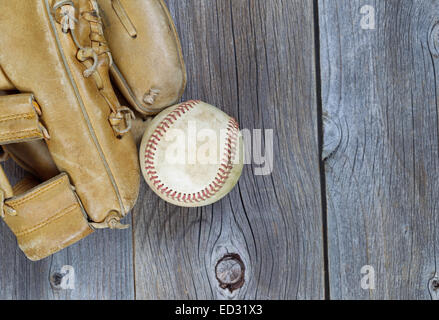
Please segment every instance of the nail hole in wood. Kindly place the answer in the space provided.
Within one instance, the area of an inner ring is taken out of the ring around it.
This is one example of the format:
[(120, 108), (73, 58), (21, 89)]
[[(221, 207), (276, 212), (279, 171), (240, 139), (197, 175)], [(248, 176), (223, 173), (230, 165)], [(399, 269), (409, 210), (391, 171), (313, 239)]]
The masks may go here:
[(240, 288), (244, 285), (245, 281), (245, 266), (241, 258), (238, 254), (232, 253), (233, 254), (228, 254), (219, 260), (215, 268), (216, 277), (218, 281), (221, 288), (232, 292)]

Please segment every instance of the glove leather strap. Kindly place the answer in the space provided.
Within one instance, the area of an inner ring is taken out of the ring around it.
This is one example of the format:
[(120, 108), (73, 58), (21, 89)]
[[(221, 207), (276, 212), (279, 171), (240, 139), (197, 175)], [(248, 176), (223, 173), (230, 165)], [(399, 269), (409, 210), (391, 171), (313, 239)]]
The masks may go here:
[(33, 94), (18, 94), (16, 95), (2, 96), (0, 100), (0, 145), (37, 140), (45, 138), (45, 128), (40, 124), (38, 113), (34, 106)]
[(69, 181), (67, 174), (63, 173), (58, 176), (18, 196), (10, 198), (5, 201), (5, 205), (14, 210), (16, 215), (10, 215), (6, 213), (4, 219), (6, 223), (16, 236), (18, 241), (18, 245), (28, 258), (34, 261), (42, 259), (80, 240), (93, 232), (93, 230), (86, 219), (86, 215), (79, 200), (74, 190)]
[(129, 17), (120, 0), (112, 0), (112, 4), (113, 8), (115, 11), (123, 26), (124, 26), (130, 37), (135, 38), (137, 37), (137, 31), (134, 25)]

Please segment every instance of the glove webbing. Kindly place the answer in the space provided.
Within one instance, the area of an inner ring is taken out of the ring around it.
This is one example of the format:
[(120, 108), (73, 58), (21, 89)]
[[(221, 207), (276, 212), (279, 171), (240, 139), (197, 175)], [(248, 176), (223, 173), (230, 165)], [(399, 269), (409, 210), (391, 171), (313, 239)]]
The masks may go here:
[(99, 61), (99, 56), (103, 54), (107, 54), (109, 61), (109, 67), (113, 66), (113, 59), (105, 38), (103, 35), (102, 20), (99, 13), (99, 8), (96, 1), (90, 0), (92, 7), (92, 11), (83, 12), (82, 16), (90, 25), (91, 32), (90, 39), (92, 43), (91, 47), (83, 47), (79, 42), (76, 36), (75, 27), (78, 20), (76, 17), (76, 10), (73, 1), (69, 0), (63, 0), (58, 2), (53, 6), (53, 10), (56, 20), (60, 23), (63, 32), (68, 34), (69, 30), (76, 47), (79, 49), (77, 55), (78, 60), (84, 63), (90, 59), (94, 60), (92, 66), (88, 68), (84, 71), (84, 77), (88, 78), (94, 74), (98, 88), (112, 111), (109, 121), (115, 133), (120, 137), (129, 132), (132, 127), (132, 122), (135, 118), (134, 112), (127, 107), (115, 106), (108, 98), (99, 75), (96, 73)]

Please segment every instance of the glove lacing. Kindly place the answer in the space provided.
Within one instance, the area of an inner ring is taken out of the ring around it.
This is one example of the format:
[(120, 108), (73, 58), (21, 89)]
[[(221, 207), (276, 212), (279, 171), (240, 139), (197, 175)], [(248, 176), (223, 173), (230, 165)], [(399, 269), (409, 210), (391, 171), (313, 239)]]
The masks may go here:
[[(93, 75), (97, 70), (99, 61), (97, 56), (105, 54), (109, 57), (109, 66), (113, 66), (113, 58), (106, 40), (103, 34), (103, 29), (102, 20), (99, 14), (99, 8), (96, 0), (90, 0), (93, 8), (93, 10), (85, 12), (81, 16), (90, 23), (91, 28), (90, 39), (92, 43), (92, 47), (82, 47), (76, 37), (75, 29), (79, 19), (76, 18), (76, 9), (72, 0), (63, 0), (56, 2), (52, 9), (56, 17), (58, 9), (60, 10), (59, 15), (60, 17), (58, 21), (61, 24), (63, 33), (70, 33), (75, 44), (78, 49), (77, 57), (79, 61), (84, 62), (89, 59), (93, 59), (93, 65), (85, 70), (83, 76), (87, 78)], [(108, 120), (116, 134), (121, 137), (132, 129), (132, 120), (136, 119), (134, 113), (130, 108), (120, 106), (115, 107), (103, 93), (104, 97), (112, 111)]]

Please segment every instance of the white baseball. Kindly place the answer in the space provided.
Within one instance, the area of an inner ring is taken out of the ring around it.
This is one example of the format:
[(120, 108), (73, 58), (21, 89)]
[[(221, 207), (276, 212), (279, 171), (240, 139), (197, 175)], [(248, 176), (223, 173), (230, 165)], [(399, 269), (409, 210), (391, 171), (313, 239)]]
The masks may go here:
[(140, 151), (140, 159), (143, 177), (154, 192), (167, 202), (184, 207), (197, 207), (211, 204), (219, 200), (229, 193), (236, 184), (242, 172), (243, 166), (243, 147), (242, 138), (237, 121), (215, 107), (200, 101), (190, 101), (165, 109), (149, 123), (142, 140)]

